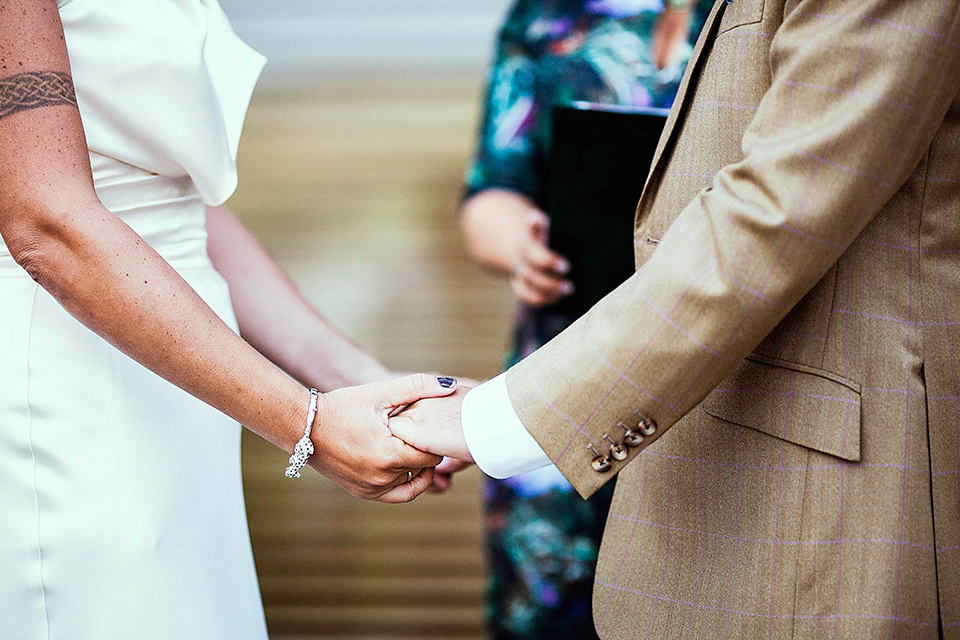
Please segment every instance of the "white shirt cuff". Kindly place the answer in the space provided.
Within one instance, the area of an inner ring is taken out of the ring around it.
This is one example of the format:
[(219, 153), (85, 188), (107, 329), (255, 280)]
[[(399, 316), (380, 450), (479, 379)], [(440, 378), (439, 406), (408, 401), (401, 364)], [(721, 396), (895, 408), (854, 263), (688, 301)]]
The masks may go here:
[(510, 401), (506, 385), (506, 374), (504, 373), (470, 390), (462, 402), (461, 417), (463, 430), (468, 449), (480, 469), (489, 476), (496, 478), (506, 478), (545, 466), (552, 463), (538, 444), (524, 427)]

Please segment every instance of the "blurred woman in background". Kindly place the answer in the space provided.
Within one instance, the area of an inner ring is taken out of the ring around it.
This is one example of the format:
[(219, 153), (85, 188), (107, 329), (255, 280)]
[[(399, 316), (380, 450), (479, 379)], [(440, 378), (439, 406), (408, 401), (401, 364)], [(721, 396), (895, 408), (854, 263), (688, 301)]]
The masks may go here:
[[(573, 291), (577, 279), (565, 257), (548, 248), (550, 212), (544, 210), (552, 106), (582, 101), (629, 107), (670, 107), (711, 0), (658, 0), (517, 0), (509, 11), (500, 32), (489, 76), (477, 147), (466, 174), (466, 193), (461, 210), (461, 223), (470, 255), (481, 265), (507, 278), (519, 302), (512, 349), (506, 361), (507, 367), (526, 356), (577, 319), (551, 306)], [(597, 552), (613, 490), (612, 483), (584, 502), (553, 466), (506, 480), (487, 479), (485, 491), (487, 542), (492, 574), (487, 622), (494, 638), (595, 638), (590, 600)], [(639, 175), (636, 194), (639, 199), (643, 176)]]

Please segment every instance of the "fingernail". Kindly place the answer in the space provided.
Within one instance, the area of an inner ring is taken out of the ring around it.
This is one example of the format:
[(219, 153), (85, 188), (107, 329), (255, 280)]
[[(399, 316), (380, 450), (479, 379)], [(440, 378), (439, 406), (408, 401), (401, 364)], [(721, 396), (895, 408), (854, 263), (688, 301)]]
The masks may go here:
[(437, 380), (441, 387), (446, 388), (450, 388), (454, 386), (457, 382), (456, 378), (448, 377), (438, 377)]
[(568, 295), (574, 292), (574, 285), (570, 282), (565, 282), (562, 288), (563, 293)]
[(564, 274), (570, 271), (570, 266), (569, 262), (565, 260), (557, 261), (556, 268), (556, 272)]

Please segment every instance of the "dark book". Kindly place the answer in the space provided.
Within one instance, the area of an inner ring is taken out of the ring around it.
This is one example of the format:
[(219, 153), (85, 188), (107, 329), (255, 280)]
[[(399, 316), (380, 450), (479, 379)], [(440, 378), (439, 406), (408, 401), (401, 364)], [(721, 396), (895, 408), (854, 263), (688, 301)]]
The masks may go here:
[(575, 287), (574, 293), (555, 304), (551, 309), (579, 316), (634, 273), (633, 228), (635, 211), (668, 111), (664, 109), (633, 109), (589, 103), (574, 103), (574, 106), (554, 106), (552, 113), (552, 134), (546, 185), (545, 210), (551, 219), (549, 246), (567, 258), (571, 266), (570, 277)]

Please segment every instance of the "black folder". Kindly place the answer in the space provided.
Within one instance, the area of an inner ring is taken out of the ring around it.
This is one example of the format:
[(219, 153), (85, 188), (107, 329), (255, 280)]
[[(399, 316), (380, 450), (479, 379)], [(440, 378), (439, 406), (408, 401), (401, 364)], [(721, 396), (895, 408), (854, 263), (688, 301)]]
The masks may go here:
[(555, 106), (552, 111), (552, 128), (544, 207), (551, 220), (549, 246), (570, 260), (570, 277), (575, 287), (575, 292), (550, 308), (562, 313), (578, 316), (634, 273), (633, 228), (635, 210), (668, 112), (664, 109), (633, 109), (590, 103), (575, 103), (570, 106)]

